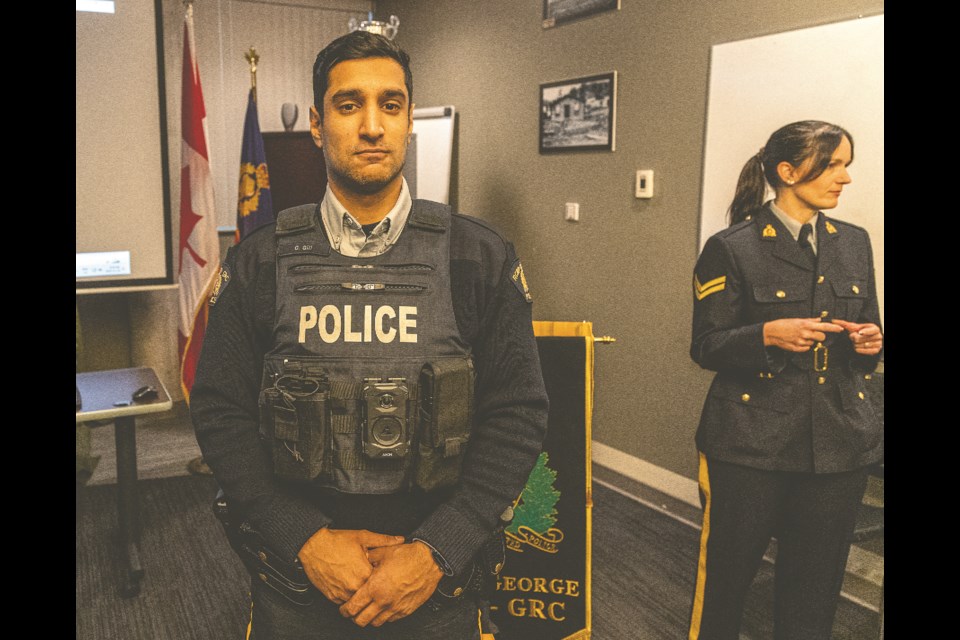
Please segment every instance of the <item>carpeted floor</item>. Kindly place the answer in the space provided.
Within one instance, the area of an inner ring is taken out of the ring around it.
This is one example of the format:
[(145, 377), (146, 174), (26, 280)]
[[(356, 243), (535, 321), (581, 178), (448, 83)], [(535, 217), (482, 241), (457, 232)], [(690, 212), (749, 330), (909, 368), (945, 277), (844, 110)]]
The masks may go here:
[(249, 611), (247, 572), (228, 546), (224, 534), (209, 508), (216, 491), (215, 480), (205, 477), (179, 477), (140, 481), (142, 537), (141, 542), (141, 559), (145, 572), (139, 597), (122, 599), (117, 590), (120, 567), (117, 556), (116, 485), (89, 486), (78, 492), (76, 554), (76, 627), (78, 640), (239, 640), (243, 638)]
[[(145, 572), (140, 596), (124, 600), (117, 593), (119, 566), (113, 549), (116, 542), (116, 484), (103, 484), (78, 489), (76, 553), (76, 638), (82, 640), (242, 640), (250, 612), (246, 572), (231, 550), (209, 507), (217, 487), (210, 477), (188, 476), (141, 480), (142, 560)], [(595, 483), (593, 531), (593, 640), (678, 640), (685, 637), (698, 544), (698, 531), (605, 487)], [(753, 587), (745, 615), (742, 639), (761, 640), (771, 639), (772, 569), (765, 564)], [(877, 637), (878, 614), (841, 600), (833, 640), (871, 640)]]
[[(594, 482), (593, 487), (593, 640), (685, 640), (689, 620), (699, 545), (700, 531)], [(772, 618), (773, 604), (773, 565), (763, 562), (746, 601), (740, 640), (770, 640), (773, 636)], [(879, 615), (841, 598), (834, 624), (832, 640), (877, 640)]]

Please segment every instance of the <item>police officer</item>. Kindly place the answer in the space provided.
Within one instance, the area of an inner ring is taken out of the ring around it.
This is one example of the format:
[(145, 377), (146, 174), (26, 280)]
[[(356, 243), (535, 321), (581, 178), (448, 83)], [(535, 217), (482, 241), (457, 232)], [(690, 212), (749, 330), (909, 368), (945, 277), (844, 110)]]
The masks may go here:
[[(488, 624), (486, 605), (478, 591), (503, 565), (502, 527), (539, 454), (546, 429), (547, 402), (531, 323), (530, 294), (513, 246), (480, 220), (451, 212), (448, 206), (412, 199), (401, 171), (412, 128), (412, 79), (407, 55), (388, 39), (360, 30), (334, 40), (318, 54), (314, 67), (314, 105), (310, 109), (311, 133), (325, 156), (328, 184), (322, 203), (281, 211), (275, 224), (259, 229), (230, 251), (223, 264), (192, 394), (191, 410), (201, 451), (248, 535), (263, 543), (253, 554), (252, 600), (251, 636), (254, 640), (375, 638), (472, 639)], [(291, 566), (309, 581), (306, 589), (291, 577)]]
[[(847, 168), (853, 160), (853, 138), (845, 129), (820, 121), (801, 121), (781, 127), (743, 168), (730, 210), (731, 226), (709, 238), (695, 267), (691, 358), (703, 367), (717, 372), (705, 402), (696, 439), (700, 457), (699, 481), (704, 513), (700, 555), (689, 634), (690, 640), (738, 639), (745, 597), (771, 536), (777, 536), (774, 625), (776, 639), (829, 640), (849, 548), (848, 540), (865, 487), (868, 467), (883, 458), (883, 423), (869, 401), (868, 382), (883, 346), (870, 241), (865, 230), (821, 213), (836, 206), (843, 189), (851, 180)], [(776, 191), (775, 200), (763, 203), (767, 183)]]

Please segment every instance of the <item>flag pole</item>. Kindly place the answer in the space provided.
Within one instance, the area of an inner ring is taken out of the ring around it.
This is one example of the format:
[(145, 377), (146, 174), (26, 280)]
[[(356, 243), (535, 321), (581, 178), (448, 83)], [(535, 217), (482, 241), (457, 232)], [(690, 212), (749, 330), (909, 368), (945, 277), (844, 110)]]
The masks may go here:
[(258, 101), (257, 100), (256, 76), (257, 68), (257, 64), (259, 60), (259, 56), (253, 46), (243, 55), (250, 65), (251, 77), (251, 88), (254, 102)]
[(263, 139), (259, 126), (257, 107), (256, 70), (260, 56), (252, 45), (244, 55), (250, 66), (251, 78), (251, 86), (248, 92), (241, 151), (237, 211), (237, 222), (235, 240), (239, 243), (246, 234), (265, 224), (274, 221), (272, 198)]

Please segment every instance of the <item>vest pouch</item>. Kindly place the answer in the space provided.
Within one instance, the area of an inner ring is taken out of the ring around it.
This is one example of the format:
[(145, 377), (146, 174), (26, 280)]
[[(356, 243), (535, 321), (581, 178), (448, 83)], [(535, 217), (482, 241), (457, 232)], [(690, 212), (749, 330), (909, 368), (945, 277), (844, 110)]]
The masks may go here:
[(322, 379), (300, 375), (283, 374), (276, 377), (273, 386), (262, 389), (260, 397), (261, 428), (270, 443), (274, 470), (277, 476), (286, 480), (310, 481), (318, 477), (326, 467), (324, 458), (328, 455), (330, 436), (328, 410), (329, 393), (326, 389), (327, 383)]
[(473, 422), (474, 384), (474, 373), (472, 360), (467, 357), (428, 363), (422, 367), (419, 379), (420, 395), (420, 428), (417, 459), (414, 477), (416, 485), (425, 491), (429, 491), (455, 484), (460, 478), (462, 463)]

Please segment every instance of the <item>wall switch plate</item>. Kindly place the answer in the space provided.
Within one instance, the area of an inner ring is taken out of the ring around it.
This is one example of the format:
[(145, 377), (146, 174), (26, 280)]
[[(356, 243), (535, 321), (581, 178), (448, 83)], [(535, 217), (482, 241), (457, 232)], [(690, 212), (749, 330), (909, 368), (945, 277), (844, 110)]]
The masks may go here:
[(654, 170), (638, 170), (636, 174), (636, 179), (635, 194), (636, 198), (653, 198), (653, 192)]
[(579, 221), (579, 203), (565, 203), (565, 220), (570, 221)]

